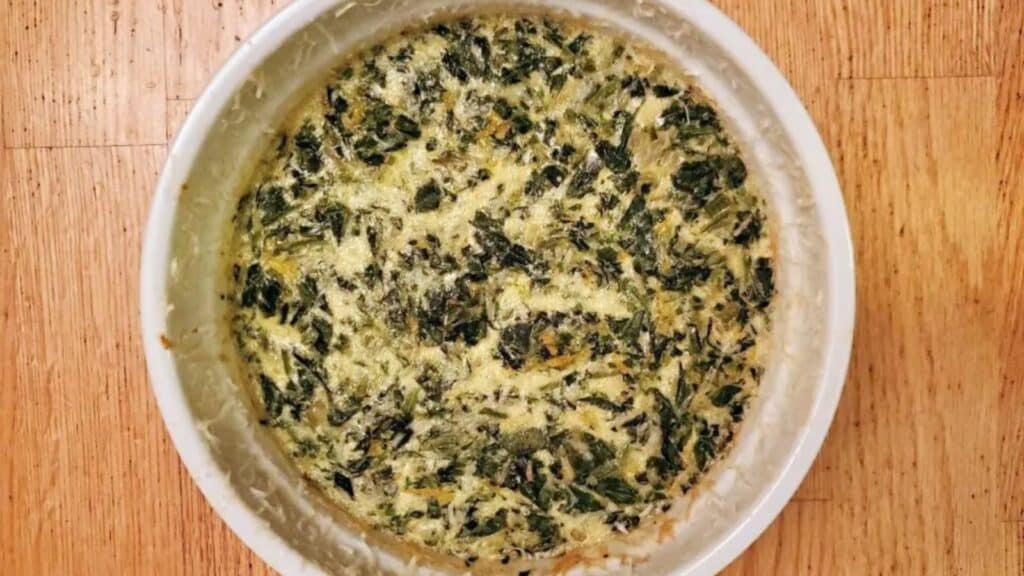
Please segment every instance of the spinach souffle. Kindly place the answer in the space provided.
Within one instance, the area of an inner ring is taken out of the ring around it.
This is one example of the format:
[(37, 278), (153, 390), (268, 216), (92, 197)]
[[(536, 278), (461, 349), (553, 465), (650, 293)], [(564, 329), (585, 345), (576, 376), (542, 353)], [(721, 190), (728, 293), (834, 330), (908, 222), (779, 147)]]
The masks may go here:
[(634, 529), (693, 488), (730, 446), (762, 376), (775, 286), (773, 256), (766, 206), (718, 109), (685, 73), (654, 50), (588, 23), (537, 16), (477, 15), (411, 28), (347, 57), (295, 111), (267, 148), (233, 216), (228, 288), (230, 328), (260, 418), (304, 477), (353, 517), (400, 538), (468, 562), (552, 557)]

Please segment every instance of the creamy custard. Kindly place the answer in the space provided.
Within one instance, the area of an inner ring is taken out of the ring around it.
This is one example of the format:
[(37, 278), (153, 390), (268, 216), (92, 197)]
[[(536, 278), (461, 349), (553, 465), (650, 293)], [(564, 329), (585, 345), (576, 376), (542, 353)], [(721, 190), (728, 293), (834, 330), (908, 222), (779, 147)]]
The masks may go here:
[(383, 531), (470, 562), (555, 556), (633, 529), (694, 487), (729, 447), (759, 383), (774, 291), (772, 251), (765, 206), (715, 106), (686, 75), (651, 50), (582, 23), (534, 17), (478, 16), (405, 31), (346, 60), (284, 125), (237, 207), (231, 258), (231, 326), (261, 418), (303, 475), (343, 509)]

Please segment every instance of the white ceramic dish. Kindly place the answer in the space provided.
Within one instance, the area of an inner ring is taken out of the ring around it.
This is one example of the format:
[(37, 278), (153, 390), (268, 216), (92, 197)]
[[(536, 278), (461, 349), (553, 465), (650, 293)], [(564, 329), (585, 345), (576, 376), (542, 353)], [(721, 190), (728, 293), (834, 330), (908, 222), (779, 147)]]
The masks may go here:
[[(455, 570), (377, 535), (364, 533), (324, 503), (301, 482), (259, 427), (230, 367), (231, 342), (223, 337), (220, 248), (238, 193), (266, 136), (309, 82), (323, 74), (345, 52), (400, 26), (448, 9), (508, 6), (506, 2), (487, 0), (369, 0), (298, 0), (273, 18), (239, 48), (200, 97), (173, 144), (154, 198), (145, 238), (140, 285), (143, 340), (153, 389), (168, 429), (184, 463), (212, 506), (245, 543), (282, 574), (383, 573), (445, 573)], [(854, 269), (848, 224), (837, 180), (821, 139), (793, 90), (760, 49), (731, 21), (703, 0), (524, 0), (516, 7), (571, 8), (573, 12), (640, 37), (683, 65), (719, 103), (770, 203), (779, 255), (779, 294), (771, 356), (760, 396), (748, 414), (733, 451), (699, 489), (667, 513), (675, 520), (671, 532), (639, 532), (610, 547), (611, 559), (576, 571), (651, 574), (711, 574), (724, 567), (754, 541), (782, 509), (806, 474), (827, 433), (845, 380), (854, 323)]]

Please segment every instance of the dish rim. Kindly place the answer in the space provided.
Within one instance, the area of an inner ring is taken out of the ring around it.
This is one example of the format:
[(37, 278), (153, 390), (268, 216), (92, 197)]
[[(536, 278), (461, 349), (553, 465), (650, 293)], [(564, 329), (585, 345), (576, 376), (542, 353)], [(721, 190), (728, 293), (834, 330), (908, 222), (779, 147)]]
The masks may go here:
[[(216, 512), (245, 544), (274, 569), (283, 574), (327, 576), (323, 569), (305, 558), (278, 535), (265, 527), (260, 517), (243, 502), (215, 462), (191, 414), (171, 353), (165, 348), (162, 337), (166, 330), (166, 292), (179, 190), (219, 113), (256, 68), (285, 42), (321, 14), (337, 6), (340, 0), (297, 0), (266, 21), (238, 47), (205, 88), (174, 139), (156, 187), (144, 233), (139, 284), (142, 340), (151, 386), (168, 433), (189, 474)], [(682, 15), (698, 29), (715, 34), (723, 50), (776, 112), (803, 166), (820, 220), (828, 265), (828, 330), (818, 399), (804, 433), (749, 516), (734, 525), (722, 541), (691, 565), (687, 574), (712, 574), (722, 569), (751, 545), (780, 513), (807, 474), (828, 433), (844, 386), (852, 347), (855, 312), (855, 264), (849, 224), (836, 172), (818, 131), (795, 91), (767, 55), (736, 23), (706, 0), (660, 0), (662, 4)]]

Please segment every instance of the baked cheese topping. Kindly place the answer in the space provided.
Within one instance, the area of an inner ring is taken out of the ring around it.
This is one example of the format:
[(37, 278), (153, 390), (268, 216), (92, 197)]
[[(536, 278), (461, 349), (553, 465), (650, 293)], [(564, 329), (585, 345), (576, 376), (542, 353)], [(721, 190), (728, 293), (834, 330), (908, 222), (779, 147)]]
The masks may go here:
[(407, 540), (472, 562), (553, 556), (633, 529), (689, 490), (728, 448), (763, 372), (762, 352), (774, 291), (772, 254), (763, 200), (748, 178), (746, 164), (711, 103), (688, 78), (649, 50), (584, 24), (536, 17), (479, 16), (406, 31), (349, 59), (296, 111), (264, 158), (234, 217), (231, 290), (232, 330), (262, 417), (302, 474), (351, 515)]

